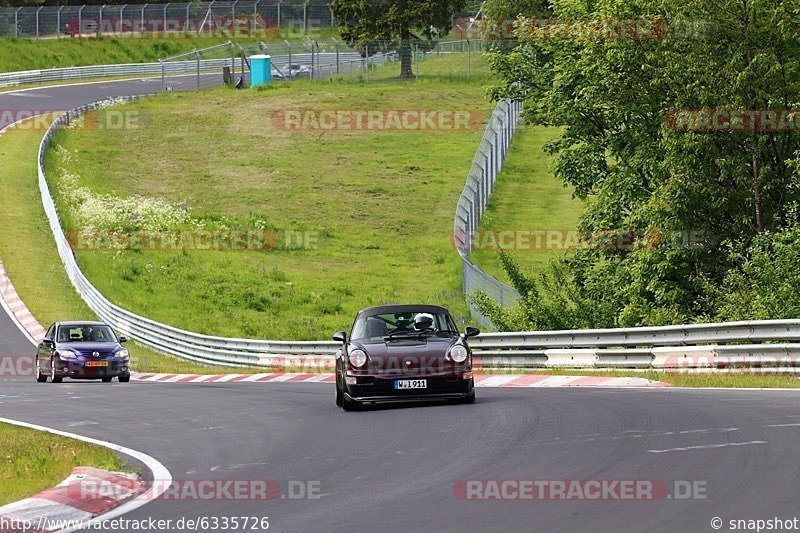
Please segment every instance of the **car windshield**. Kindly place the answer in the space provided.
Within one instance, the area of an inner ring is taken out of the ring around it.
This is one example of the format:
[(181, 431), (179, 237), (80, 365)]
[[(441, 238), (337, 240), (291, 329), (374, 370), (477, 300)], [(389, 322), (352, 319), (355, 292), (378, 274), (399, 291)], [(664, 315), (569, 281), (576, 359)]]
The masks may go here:
[(105, 325), (90, 325), (79, 325), (61, 326), (59, 329), (57, 342), (117, 342), (116, 335), (110, 327)]
[(426, 334), (435, 335), (445, 334), (452, 335), (459, 333), (450, 316), (444, 312), (433, 312), (425, 310), (416, 311), (380, 313), (359, 316), (354, 324), (351, 339), (366, 339), (391, 337), (414, 336)]

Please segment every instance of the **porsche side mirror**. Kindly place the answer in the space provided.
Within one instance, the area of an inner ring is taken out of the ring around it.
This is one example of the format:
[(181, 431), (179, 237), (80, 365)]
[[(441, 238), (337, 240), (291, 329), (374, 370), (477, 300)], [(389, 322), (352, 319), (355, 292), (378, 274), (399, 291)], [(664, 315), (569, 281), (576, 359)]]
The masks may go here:
[(467, 327), (465, 330), (465, 335), (464, 333), (465, 338), (472, 337), (476, 336), (480, 334), (480, 332), (477, 328), (471, 327)]
[(337, 342), (345, 343), (347, 340), (347, 336), (346, 332), (342, 331), (335, 333), (332, 337), (334, 341), (339, 341)]
[(120, 336), (119, 339), (118, 338), (120, 344), (122, 344), (128, 342), (128, 337), (122, 336)]

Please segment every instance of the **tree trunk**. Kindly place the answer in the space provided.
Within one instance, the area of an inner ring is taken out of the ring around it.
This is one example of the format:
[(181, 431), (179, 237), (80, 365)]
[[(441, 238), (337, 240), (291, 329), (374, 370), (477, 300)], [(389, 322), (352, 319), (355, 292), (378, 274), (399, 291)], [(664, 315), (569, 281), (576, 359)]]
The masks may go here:
[(760, 167), (757, 155), (757, 151), (758, 147), (757, 142), (753, 139), (752, 163), (753, 185), (755, 212), (755, 217), (756, 229), (758, 233), (762, 233), (765, 229), (764, 225), (761, 192), (761, 184)]
[(400, 53), (401, 65), (401, 78), (407, 79), (414, 77), (412, 67), (412, 58), (411, 35), (409, 27), (403, 27), (401, 31)]

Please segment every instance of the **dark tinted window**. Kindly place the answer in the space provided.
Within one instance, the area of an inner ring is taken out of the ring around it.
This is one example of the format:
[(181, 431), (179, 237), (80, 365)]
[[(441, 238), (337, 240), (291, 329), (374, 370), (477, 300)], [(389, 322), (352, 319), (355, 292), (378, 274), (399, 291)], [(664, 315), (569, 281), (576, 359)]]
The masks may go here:
[(354, 325), (351, 336), (352, 339), (367, 339), (384, 337), (392, 334), (415, 333), (419, 331), (415, 322), (420, 315), (426, 316), (430, 318), (432, 332), (436, 333), (443, 332), (450, 332), (457, 333), (457, 328), (447, 313), (441, 312), (416, 311), (397, 313), (385, 313), (359, 316)]

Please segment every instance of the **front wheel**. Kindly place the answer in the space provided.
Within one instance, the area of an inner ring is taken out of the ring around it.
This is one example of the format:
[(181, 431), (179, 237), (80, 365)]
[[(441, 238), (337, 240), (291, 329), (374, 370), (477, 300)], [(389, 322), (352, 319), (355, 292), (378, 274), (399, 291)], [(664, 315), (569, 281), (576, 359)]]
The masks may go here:
[(475, 401), (475, 393), (473, 389), (467, 396), (461, 399), (460, 399), (455, 403), (464, 404), (473, 404)]
[(38, 357), (37, 357), (35, 362), (36, 364), (36, 381), (40, 383), (44, 383), (47, 382), (48, 376), (43, 374), (41, 370)]
[(336, 377), (336, 381), (335, 402), (338, 407), (342, 407), (343, 403), (342, 395), (342, 391), (341, 391), (339, 378), (337, 373)]
[(345, 411), (361, 411), (362, 407), (361, 403), (350, 399), (347, 396), (343, 395), (342, 402), (342, 406)]
[(50, 364), (51, 368), (51, 379), (52, 383), (62, 383), (63, 381), (63, 376), (56, 376), (56, 371), (54, 362), (51, 358)]

